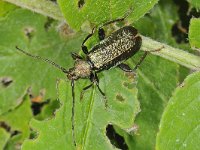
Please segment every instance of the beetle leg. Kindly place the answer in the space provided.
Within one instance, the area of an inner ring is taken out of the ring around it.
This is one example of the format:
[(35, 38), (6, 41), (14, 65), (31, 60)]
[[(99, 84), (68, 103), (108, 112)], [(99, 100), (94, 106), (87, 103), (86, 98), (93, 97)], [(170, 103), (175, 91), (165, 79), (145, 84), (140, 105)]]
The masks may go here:
[(94, 83), (94, 74), (92, 72), (90, 75), (90, 81), (93, 82), (89, 85), (83, 88), (83, 90), (81, 92), (80, 96), (80, 100), (82, 100), (83, 96), (86, 90), (87, 91), (91, 86), (92, 88), (92, 86)]
[(86, 91), (91, 87), (93, 87), (91, 86), (95, 83), (92, 82), (92, 83), (84, 88), (83, 89), (81, 92), (80, 96), (80, 100), (84, 99), (83, 98), (83, 96), (85, 92)]
[(105, 94), (101, 89), (99, 86), (99, 83), (98, 78), (99, 77), (95, 76), (94, 83), (97, 85), (98, 89), (104, 98), (106, 98), (105, 95)]
[(97, 74), (95, 72), (94, 76), (93, 81), (97, 86), (98, 89), (102, 95), (105, 101), (105, 107), (106, 109), (108, 105), (107, 104), (107, 99), (104, 92), (103, 92), (99, 86), (99, 80)]
[(87, 55), (88, 53), (88, 48), (84, 45), (81, 46), (83, 53)]
[(141, 57), (139, 61), (133, 69), (133, 71), (137, 69), (146, 57), (150, 52), (155, 52), (159, 51), (165, 47), (163, 45), (162, 47), (152, 51), (145, 51), (145, 52), (142, 57)]
[(105, 32), (103, 28), (99, 28), (98, 31), (98, 36), (100, 41), (104, 39), (105, 37)]
[(133, 72), (133, 70), (126, 64), (122, 63), (117, 66), (122, 70), (126, 72)]
[(133, 69), (134, 72), (137, 68), (138, 68), (145, 58), (147, 56), (148, 52), (146, 50), (145, 52), (142, 57), (141, 57), (139, 61)]
[(88, 50), (86, 46), (84, 45), (87, 40), (94, 34), (96, 28), (95, 27), (92, 29), (92, 33), (91, 33), (83, 40), (82, 45), (81, 47), (83, 52), (86, 54), (88, 54)]
[(129, 16), (132, 11), (132, 7), (122, 18), (117, 18), (117, 19), (106, 22), (99, 27), (102, 28), (102, 27), (116, 22), (123, 21)]
[(72, 52), (71, 55), (74, 60), (79, 59), (84, 59), (76, 53)]

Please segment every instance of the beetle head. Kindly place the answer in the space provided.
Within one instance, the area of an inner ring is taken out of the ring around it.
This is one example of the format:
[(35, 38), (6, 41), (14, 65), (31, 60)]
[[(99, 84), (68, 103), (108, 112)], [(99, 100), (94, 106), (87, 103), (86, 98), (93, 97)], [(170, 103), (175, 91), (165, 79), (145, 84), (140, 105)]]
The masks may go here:
[(67, 78), (70, 80), (78, 80), (80, 78), (87, 78), (89, 77), (91, 73), (91, 69), (89, 64), (88, 62), (83, 60), (77, 59), (75, 62), (74, 67), (69, 69), (68, 73), (67, 74)]

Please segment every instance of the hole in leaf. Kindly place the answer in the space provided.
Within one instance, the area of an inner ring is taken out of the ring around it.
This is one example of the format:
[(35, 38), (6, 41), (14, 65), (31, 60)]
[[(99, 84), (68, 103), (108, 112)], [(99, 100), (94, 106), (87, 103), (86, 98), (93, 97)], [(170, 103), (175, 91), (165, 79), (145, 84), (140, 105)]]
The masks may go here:
[(24, 29), (24, 33), (27, 37), (30, 41), (32, 38), (33, 38), (35, 30), (33, 29), (35, 28), (29, 27), (25, 27)]
[(116, 97), (117, 100), (121, 102), (124, 102), (126, 100), (121, 96), (123, 95), (117, 94)]
[(85, 3), (85, 0), (79, 0), (78, 2), (78, 6), (80, 10), (81, 9)]
[(31, 107), (34, 115), (38, 115), (41, 111), (44, 106), (50, 103), (50, 100), (47, 100), (43, 102), (35, 102), (37, 101), (33, 102), (32, 103)]
[(51, 25), (54, 21), (55, 20), (49, 17), (47, 17), (47, 20), (44, 25), (45, 30), (48, 31), (51, 26)]
[(188, 37), (187, 33), (187, 29), (183, 28), (180, 23), (179, 21), (178, 23), (174, 24), (172, 28), (172, 35), (175, 39), (177, 43), (183, 43), (181, 42), (187, 43), (188, 42), (187, 37)]
[(12, 131), (10, 126), (5, 122), (1, 121), (0, 123), (0, 127), (4, 129), (11, 134), (11, 138), (12, 137), (16, 135), (22, 133), (20, 131), (14, 130)]
[(34, 115), (37, 116), (38, 121), (39, 120), (43, 120), (50, 117), (54, 116), (55, 112), (60, 106), (60, 105), (59, 101), (55, 100), (46, 100), (48, 101), (40, 102), (32, 102), (32, 110)]
[(178, 0), (174, 0), (175, 3), (178, 7), (179, 8), (178, 11), (179, 18), (180, 18), (178, 22), (173, 25), (172, 30), (172, 34), (175, 39), (177, 43), (183, 43), (181, 42), (187, 43), (188, 43), (187, 37), (188, 39), (188, 34), (187, 34), (188, 32), (190, 20), (192, 17), (196, 17), (196, 18), (200, 17), (200, 12), (199, 12), (194, 8), (190, 9), (189, 7), (189, 3), (186, 0), (182, 1)]
[(21, 133), (20, 131), (15, 130), (11, 132), (11, 137), (15, 136)]
[(10, 132), (11, 128), (9, 125), (4, 122), (0, 121), (0, 127), (4, 128), (7, 132)]
[(4, 78), (0, 78), (0, 81), (3, 86), (6, 87), (10, 86), (13, 81), (12, 78), (8, 77), (2, 77)]
[(128, 150), (128, 147), (126, 143), (125, 142), (124, 138), (120, 135), (117, 133), (116, 132), (113, 126), (114, 125), (108, 125), (106, 128), (106, 134), (109, 139), (111, 143), (111, 144), (120, 149), (124, 150)]
[(38, 133), (34, 130), (32, 128), (29, 130), (31, 130), (30, 134), (29, 139), (36, 139), (38, 137)]
[(57, 0), (48, 0), (55, 3), (57, 3)]
[(48, 99), (44, 101), (45, 93), (45, 89), (41, 89), (39, 93), (39, 95), (37, 95), (33, 94), (32, 89), (30, 86), (27, 91), (27, 93), (28, 93), (31, 100), (31, 106), (33, 114), (34, 115), (38, 117), (37, 119), (40, 120), (42, 120), (50, 117), (54, 115), (54, 113), (60, 106), (60, 105), (59, 101), (55, 100), (52, 100)]

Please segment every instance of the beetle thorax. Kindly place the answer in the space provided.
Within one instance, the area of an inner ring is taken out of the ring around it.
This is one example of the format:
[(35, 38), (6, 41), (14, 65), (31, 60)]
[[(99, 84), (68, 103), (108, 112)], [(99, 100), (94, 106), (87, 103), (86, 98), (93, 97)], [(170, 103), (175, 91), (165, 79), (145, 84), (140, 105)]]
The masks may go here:
[(80, 78), (88, 78), (90, 76), (91, 72), (91, 68), (88, 62), (83, 60), (77, 59), (75, 62), (74, 67), (69, 69), (69, 73), (67, 75), (68, 79), (71, 80), (76, 80)]

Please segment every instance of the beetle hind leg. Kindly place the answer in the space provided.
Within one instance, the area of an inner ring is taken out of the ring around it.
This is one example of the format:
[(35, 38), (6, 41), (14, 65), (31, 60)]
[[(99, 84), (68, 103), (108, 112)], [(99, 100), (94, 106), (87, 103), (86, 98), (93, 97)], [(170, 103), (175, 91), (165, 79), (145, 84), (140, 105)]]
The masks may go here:
[(152, 51), (145, 51), (145, 52), (142, 57), (141, 57), (139, 61), (133, 69), (134, 72), (141, 64), (149, 53), (153, 52), (157, 52), (163, 49), (165, 47), (163, 46), (160, 48), (156, 49)]

